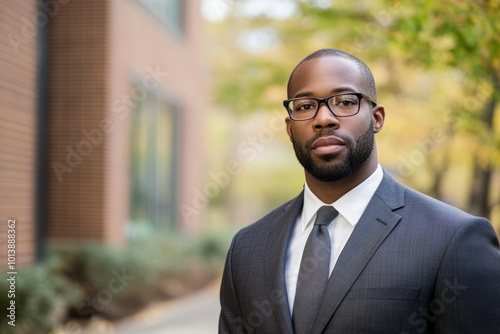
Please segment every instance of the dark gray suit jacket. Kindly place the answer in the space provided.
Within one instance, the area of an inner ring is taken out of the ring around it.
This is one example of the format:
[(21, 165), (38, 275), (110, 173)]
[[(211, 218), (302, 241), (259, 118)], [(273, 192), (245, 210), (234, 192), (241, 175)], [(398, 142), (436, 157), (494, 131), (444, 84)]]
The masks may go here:
[[(490, 223), (485, 219), (472, 216), (401, 185), (384, 172), (384, 178), (350, 237), (333, 270), (316, 319), (313, 333), (378, 333), (382, 334), (433, 333), (500, 333), (500, 254), (498, 240)], [(228, 254), (222, 282), (220, 299), (222, 307), (219, 324), (219, 333), (293, 333), (292, 323), (285, 287), (285, 261), (288, 242), (295, 222), (302, 209), (303, 193), (294, 199), (273, 211), (257, 222), (242, 229), (234, 238)]]

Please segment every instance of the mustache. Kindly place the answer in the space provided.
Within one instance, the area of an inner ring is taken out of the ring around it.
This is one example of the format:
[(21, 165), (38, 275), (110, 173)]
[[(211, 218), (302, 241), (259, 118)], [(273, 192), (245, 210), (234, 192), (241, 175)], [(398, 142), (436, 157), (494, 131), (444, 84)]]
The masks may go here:
[(312, 149), (312, 143), (316, 140), (322, 137), (334, 136), (339, 138), (343, 140), (346, 144), (348, 146), (352, 146), (352, 142), (351, 139), (346, 136), (339, 134), (337, 131), (333, 130), (325, 130), (320, 132), (319, 132), (305, 143), (305, 147), (308, 149)]

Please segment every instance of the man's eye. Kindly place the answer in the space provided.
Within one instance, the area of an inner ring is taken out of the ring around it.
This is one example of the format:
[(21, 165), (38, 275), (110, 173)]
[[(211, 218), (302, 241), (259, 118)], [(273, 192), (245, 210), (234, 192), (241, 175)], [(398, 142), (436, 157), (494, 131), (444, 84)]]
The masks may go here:
[(348, 99), (343, 99), (337, 103), (337, 106), (346, 108), (349, 107), (355, 106), (358, 103), (354, 100)]
[(302, 105), (298, 105), (296, 108), (297, 111), (309, 111), (314, 109), (315, 108), (313, 104), (300, 104)]

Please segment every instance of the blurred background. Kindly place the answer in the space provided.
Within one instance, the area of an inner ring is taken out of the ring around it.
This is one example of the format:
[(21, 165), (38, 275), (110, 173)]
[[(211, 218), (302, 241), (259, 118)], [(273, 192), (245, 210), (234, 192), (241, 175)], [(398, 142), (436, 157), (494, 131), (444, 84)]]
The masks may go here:
[[(216, 333), (218, 308), (217, 291), (227, 249), (234, 233), (300, 192), (305, 178), (285, 132), (283, 100), (286, 96), (286, 85), (290, 72), (302, 58), (320, 48), (338, 48), (358, 56), (373, 70), (378, 90), (378, 102), (386, 107), (385, 129), (376, 136), (381, 165), (402, 183), (474, 214), (487, 217), (500, 232), (500, 0), (391, 1), (277, 0), (25, 0), (0, 2), (0, 230), (2, 274), (0, 300), (3, 311), (9, 305), (7, 272), (16, 270), (16, 328), (8, 325), (4, 316), (0, 324), (2, 333), (82, 333), (127, 332), (118, 325), (135, 318), (128, 326), (132, 333), (154, 333), (138, 327), (137, 314), (141, 315), (141, 326), (156, 326), (157, 333), (180, 333), (198, 323), (204, 330), (192, 329), (190, 333)], [(8, 269), (8, 240), (9, 221), (15, 221), (15, 267)], [(176, 301), (183, 304), (181, 317), (174, 307)], [(177, 315), (169, 324), (169, 312)], [(200, 292), (200, 299), (188, 299)]]

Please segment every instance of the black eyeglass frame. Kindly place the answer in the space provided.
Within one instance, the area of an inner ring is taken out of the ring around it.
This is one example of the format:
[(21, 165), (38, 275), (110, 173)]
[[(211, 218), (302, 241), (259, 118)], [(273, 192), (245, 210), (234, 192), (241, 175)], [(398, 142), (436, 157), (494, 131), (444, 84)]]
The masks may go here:
[[(359, 113), (361, 105), (361, 99), (363, 98), (367, 100), (371, 104), (372, 108), (377, 105), (376, 101), (375, 101), (368, 96), (362, 93), (356, 92), (345, 92), (347, 93), (342, 93), (329, 96), (325, 98), (306, 97), (302, 97), (289, 99), (283, 101), (283, 106), (287, 111), (291, 119), (295, 121), (301, 121), (310, 120), (315, 118), (320, 108), (321, 103), (325, 103), (332, 114), (337, 117), (349, 117), (354, 116)], [(337, 96), (341, 96), (343, 95), (353, 95), (357, 96), (359, 101), (358, 108), (357, 112), (351, 115), (338, 115), (334, 113), (329, 104), (328, 101), (330, 99)], [(292, 111), (288, 106), (290, 102), (298, 100), (302, 100), (303, 99), (311, 99), (317, 101), (318, 105), (315, 113), (312, 117), (308, 118), (300, 119), (295, 119), (292, 115)]]

